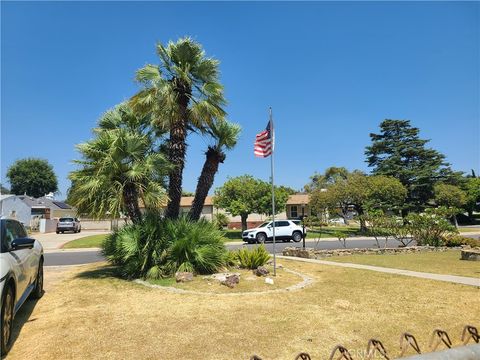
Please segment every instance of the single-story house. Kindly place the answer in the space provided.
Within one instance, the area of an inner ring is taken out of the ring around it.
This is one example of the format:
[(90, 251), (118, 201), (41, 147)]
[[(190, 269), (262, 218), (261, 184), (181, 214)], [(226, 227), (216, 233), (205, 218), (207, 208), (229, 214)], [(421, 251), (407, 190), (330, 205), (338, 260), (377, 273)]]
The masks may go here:
[(300, 219), (304, 215), (311, 216), (311, 209), (309, 205), (309, 194), (294, 194), (289, 196), (286, 205), (286, 214), (288, 219)]
[(0, 216), (7, 218), (15, 219), (21, 222), (26, 226), (30, 226), (31, 216), (31, 208), (16, 195), (6, 195), (0, 195)]
[[(301, 218), (302, 214), (309, 216), (311, 215), (311, 210), (309, 204), (309, 194), (295, 194), (289, 196), (286, 206), (285, 211), (282, 212), (276, 215), (276, 219), (297, 219)], [(224, 213), (230, 218), (229, 228), (241, 228), (241, 216), (233, 216), (229, 214), (223, 209), (214, 207), (213, 201), (213, 197), (207, 195), (202, 212), (202, 217), (212, 221), (215, 215), (219, 213)], [(263, 214), (252, 213), (247, 218), (248, 227), (254, 227), (265, 221), (268, 217)], [(190, 211), (194, 197), (192, 196), (182, 196), (180, 204), (180, 214), (186, 214)]]
[[(214, 208), (213, 204), (213, 200), (211, 196), (207, 196), (205, 200), (201, 215), (201, 217), (211, 221), (213, 220)], [(182, 196), (180, 203), (180, 213), (182, 214), (186, 214), (190, 211), (194, 198), (193, 196)]]
[(76, 209), (67, 204), (63, 202), (54, 200), (53, 198), (49, 197), (34, 198), (26, 195), (22, 195), (18, 196), (31, 210), (31, 217), (38, 217), (46, 219), (57, 219), (63, 217), (76, 217)]

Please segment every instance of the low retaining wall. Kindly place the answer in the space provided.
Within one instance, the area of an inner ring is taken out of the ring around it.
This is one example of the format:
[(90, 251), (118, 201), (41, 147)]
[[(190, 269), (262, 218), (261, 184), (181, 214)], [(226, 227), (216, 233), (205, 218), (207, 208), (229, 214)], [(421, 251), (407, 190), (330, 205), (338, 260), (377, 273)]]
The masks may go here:
[(318, 249), (308, 248), (304, 249), (300, 247), (285, 247), (282, 253), (285, 256), (289, 256), (312, 259), (318, 259), (336, 256), (343, 256), (361, 254), (390, 254), (407, 253), (430, 252), (444, 252), (453, 249), (459, 249), (461, 248), (443, 247), (419, 246), (411, 246), (413, 247), (391, 248), (365, 248), (343, 249)]

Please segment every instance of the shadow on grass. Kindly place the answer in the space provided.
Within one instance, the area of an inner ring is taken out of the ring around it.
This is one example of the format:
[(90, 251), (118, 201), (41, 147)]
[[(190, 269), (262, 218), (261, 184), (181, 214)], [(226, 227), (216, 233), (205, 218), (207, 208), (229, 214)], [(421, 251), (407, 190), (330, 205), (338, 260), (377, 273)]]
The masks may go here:
[[(36, 321), (37, 319), (36, 317), (30, 318), (36, 305), (38, 301), (41, 301), (41, 299), (27, 299), (15, 315), (13, 325), (11, 337), (11, 347), (13, 347), (23, 327), (26, 323)], [(2, 359), (6, 358), (5, 354)]]
[(111, 265), (106, 265), (96, 269), (81, 272), (75, 276), (75, 278), (86, 279), (124, 279), (118, 267)]

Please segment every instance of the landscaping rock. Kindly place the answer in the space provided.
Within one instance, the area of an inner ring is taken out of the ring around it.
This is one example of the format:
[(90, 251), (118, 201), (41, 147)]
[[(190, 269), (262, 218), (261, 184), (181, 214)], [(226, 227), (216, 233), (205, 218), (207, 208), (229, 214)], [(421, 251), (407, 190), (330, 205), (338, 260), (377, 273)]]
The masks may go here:
[(258, 276), (265, 276), (269, 274), (269, 270), (265, 267), (264, 266), (260, 266), (256, 268), (258, 269), (253, 270), (253, 273)]
[(265, 278), (265, 283), (271, 285), (275, 284), (274, 283), (274, 280), (272, 278), (268, 277)]
[(226, 272), (222, 273), (217, 273), (213, 274), (208, 278), (221, 282), (226, 281), (227, 277), (232, 276), (230, 275), (235, 275), (239, 277), (240, 277), (240, 273), (231, 273)]
[(480, 250), (470, 249), (463, 249), (465, 250), (461, 250), (461, 260), (478, 261), (480, 261)]
[(186, 282), (193, 281), (193, 273), (189, 272), (178, 272), (176, 273), (175, 274), (175, 278), (177, 283), (180, 282)]
[(239, 282), (240, 280), (240, 276), (235, 274), (234, 274), (227, 276), (225, 280), (220, 283), (230, 288), (234, 288)]
[(283, 249), (283, 255), (303, 258), (318, 259), (329, 257), (368, 254), (388, 254), (409, 253), (432, 252), (443, 252), (455, 249), (454, 248), (425, 246), (408, 246), (410, 247), (384, 248), (370, 248), (338, 249), (318, 249), (308, 248), (304, 249), (297, 247), (287, 247)]

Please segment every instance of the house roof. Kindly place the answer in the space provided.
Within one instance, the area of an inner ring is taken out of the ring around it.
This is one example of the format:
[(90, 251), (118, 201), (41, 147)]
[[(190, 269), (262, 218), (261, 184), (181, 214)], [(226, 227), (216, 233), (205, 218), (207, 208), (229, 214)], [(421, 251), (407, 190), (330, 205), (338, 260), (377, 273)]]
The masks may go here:
[(49, 208), (52, 210), (69, 210), (73, 208), (69, 205), (63, 202), (50, 199), (45, 197), (37, 198), (30, 197), (25, 195), (22, 195), (18, 197), (24, 202), (31, 208), (33, 207), (42, 208)]
[[(187, 207), (193, 206), (192, 205), (194, 197), (192, 196), (182, 196), (180, 203), (180, 206)], [(205, 200), (204, 206), (212, 206), (213, 204), (213, 200), (211, 196), (207, 196)]]
[(294, 195), (290, 195), (288, 199), (286, 204), (289, 205), (294, 205), (309, 204), (309, 195), (307, 194), (292, 194)]
[(16, 195), (8, 194), (1, 194), (0, 197), (0, 201), (1, 201), (7, 198), (15, 196)]

